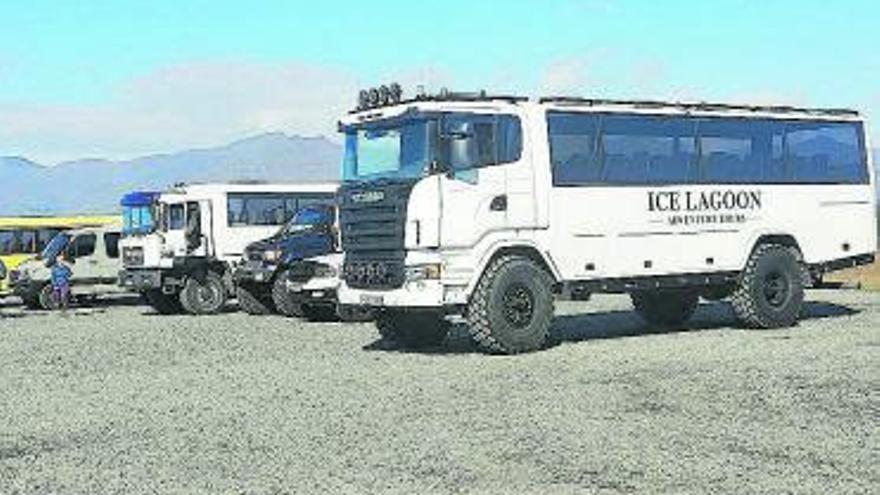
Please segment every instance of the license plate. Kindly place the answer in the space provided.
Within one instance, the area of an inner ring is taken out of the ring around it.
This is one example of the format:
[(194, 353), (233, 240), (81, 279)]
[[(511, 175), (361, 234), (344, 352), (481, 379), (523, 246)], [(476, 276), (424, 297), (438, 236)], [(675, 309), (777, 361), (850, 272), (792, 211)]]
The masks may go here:
[(384, 297), (380, 295), (376, 295), (362, 294), (360, 297), (361, 304), (369, 306), (382, 306), (384, 303)]

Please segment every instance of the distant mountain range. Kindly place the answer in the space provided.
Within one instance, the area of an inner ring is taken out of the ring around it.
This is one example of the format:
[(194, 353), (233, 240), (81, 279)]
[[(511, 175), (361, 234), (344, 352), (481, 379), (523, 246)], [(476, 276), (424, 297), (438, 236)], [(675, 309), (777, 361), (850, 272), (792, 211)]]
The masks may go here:
[[(282, 133), (267, 133), (240, 140), (222, 147), (187, 150), (174, 153), (153, 155), (124, 161), (89, 159), (67, 162), (51, 167), (44, 166), (20, 157), (0, 157), (0, 216), (23, 215), (51, 215), (75, 213), (112, 213), (119, 210), (119, 201), (123, 194), (135, 190), (162, 190), (178, 182), (218, 182), (256, 180), (280, 182), (338, 180), (340, 175), (341, 147), (323, 137), (288, 136)], [(880, 167), (880, 148), (873, 151), (875, 165)]]
[(20, 157), (0, 157), (0, 216), (17, 215), (50, 215), (72, 213), (112, 213), (118, 211), (121, 195), (133, 190), (161, 190), (179, 182), (217, 182), (259, 180), (280, 182), (338, 180), (340, 173), (341, 147), (323, 137), (288, 136), (282, 133), (267, 133), (240, 140), (222, 147), (187, 150), (174, 153), (153, 155), (124, 161), (89, 159), (67, 162), (51, 167), (41, 165)]

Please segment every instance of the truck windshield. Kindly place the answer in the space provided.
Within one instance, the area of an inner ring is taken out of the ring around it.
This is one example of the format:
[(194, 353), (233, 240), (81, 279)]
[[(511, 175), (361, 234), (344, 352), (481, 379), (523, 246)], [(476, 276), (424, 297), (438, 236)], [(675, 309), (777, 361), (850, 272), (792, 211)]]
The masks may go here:
[(146, 234), (153, 232), (156, 227), (156, 212), (157, 208), (153, 205), (148, 206), (127, 206), (123, 208), (123, 235)]
[(307, 231), (319, 226), (329, 225), (333, 223), (333, 214), (331, 210), (327, 209), (322, 209), (306, 208), (298, 211), (292, 219), (285, 225), (280, 230), (277, 236), (282, 237), (300, 232)]
[(49, 260), (55, 259), (60, 252), (66, 248), (71, 238), (70, 234), (64, 233), (59, 233), (51, 240), (42, 252), (40, 256), (42, 259)]
[(345, 181), (383, 178), (414, 178), (422, 175), (430, 158), (429, 141), (429, 128), (432, 128), (427, 118), (421, 117), (364, 124), (346, 129), (345, 154), (343, 164), (343, 177)]
[(354, 125), (345, 129), (346, 137), (345, 154), (343, 164), (343, 177), (345, 181), (360, 181), (387, 178), (417, 178), (426, 174), (429, 163), (436, 161), (446, 169), (455, 172), (466, 171), (475, 175), (474, 169), (518, 161), (521, 155), (522, 141), (520, 121), (516, 116), (500, 114), (448, 113), (435, 113), (400, 119)]

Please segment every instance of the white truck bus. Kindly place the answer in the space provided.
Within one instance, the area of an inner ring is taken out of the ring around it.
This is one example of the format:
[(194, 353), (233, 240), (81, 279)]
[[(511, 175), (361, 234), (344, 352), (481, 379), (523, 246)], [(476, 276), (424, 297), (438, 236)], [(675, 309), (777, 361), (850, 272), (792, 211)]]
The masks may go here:
[(272, 184), (268, 183), (184, 184), (159, 194), (133, 193), (123, 198), (124, 219), (123, 238), (120, 242), (123, 266), (118, 278), (121, 285), (141, 292), (149, 304), (159, 313), (166, 314), (185, 312), (192, 314), (218, 313), (235, 290), (232, 273), (248, 245), (271, 235), (284, 225), (300, 207), (320, 203), (334, 203), (338, 183)]
[(464, 315), (474, 341), (491, 353), (517, 353), (541, 348), (548, 339), (556, 297), (585, 298), (597, 292), (629, 293), (636, 311), (652, 325), (679, 325), (692, 315), (700, 297), (715, 300), (729, 298), (738, 318), (748, 327), (769, 328), (793, 325), (799, 317), (805, 286), (826, 271), (872, 262), (877, 244), (874, 178), (863, 117), (851, 110), (601, 100), (557, 97), (535, 99), (447, 93), (402, 100), (397, 89), (363, 92), (359, 107), (339, 122), (345, 136), (344, 183), (340, 191), (341, 242), (345, 254), (344, 283), (339, 293), (340, 303), (378, 308), (377, 325), (382, 336), (405, 345), (436, 343), (446, 336), (446, 315)]

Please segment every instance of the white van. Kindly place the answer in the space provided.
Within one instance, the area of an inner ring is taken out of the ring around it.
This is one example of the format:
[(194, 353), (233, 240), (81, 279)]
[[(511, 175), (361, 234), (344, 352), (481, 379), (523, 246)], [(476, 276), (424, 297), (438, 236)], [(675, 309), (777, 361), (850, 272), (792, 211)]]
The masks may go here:
[(311, 204), (333, 202), (338, 185), (334, 183), (275, 184), (268, 183), (202, 184), (180, 186), (159, 194), (133, 193), (123, 198), (124, 218), (124, 237), (121, 242), (123, 269), (119, 275), (120, 284), (141, 292), (152, 306), (160, 313), (177, 313), (183, 311), (193, 314), (205, 314), (218, 312), (234, 292), (232, 273), (248, 245), (271, 235), (287, 222), (299, 208)]
[(446, 334), (445, 314), (465, 315), (473, 338), (489, 352), (514, 353), (540, 348), (548, 337), (555, 296), (584, 298), (595, 292), (629, 292), (637, 312), (652, 324), (679, 325), (693, 313), (699, 298), (730, 298), (737, 315), (747, 326), (765, 328), (787, 326), (797, 322), (805, 284), (823, 272), (871, 262), (877, 245), (875, 192), (864, 118), (849, 110), (554, 98), (529, 99), (515, 97), (446, 93), (400, 101), (398, 90), (365, 92), (358, 108), (339, 122), (346, 139), (340, 218), (345, 267), (339, 298), (342, 304), (374, 306), (381, 311), (377, 324), (382, 335), (410, 344), (440, 341)]
[(117, 294), (125, 291), (117, 285), (117, 277), (120, 266), (119, 242), (121, 233), (118, 226), (106, 226), (102, 227), (88, 227), (61, 232), (54, 237), (39, 256), (23, 263), (15, 270), (13, 285), (13, 293), (20, 297), (27, 307), (33, 309), (55, 309), (58, 302), (52, 299), (51, 267), (60, 253), (64, 252), (71, 266), (72, 274), (70, 281), (71, 297), (75, 299), (94, 299), (101, 296)]

